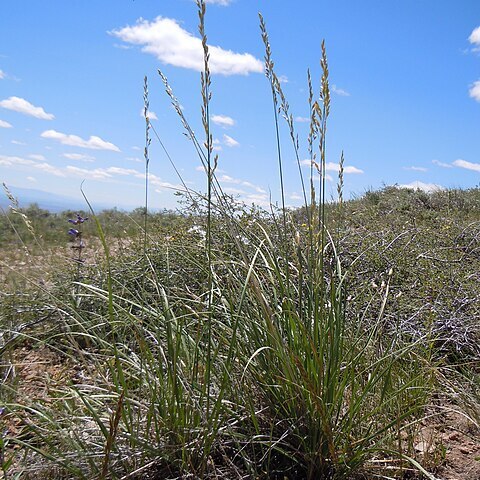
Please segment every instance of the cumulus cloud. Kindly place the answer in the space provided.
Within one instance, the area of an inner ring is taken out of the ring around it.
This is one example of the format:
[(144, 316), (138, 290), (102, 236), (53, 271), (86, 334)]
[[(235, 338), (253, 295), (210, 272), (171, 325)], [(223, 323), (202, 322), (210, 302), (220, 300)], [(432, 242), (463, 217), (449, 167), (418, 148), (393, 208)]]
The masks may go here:
[[(0, 166), (15, 168), (20, 166), (27, 167), (31, 170), (33, 168), (58, 177), (73, 177), (79, 179), (87, 179), (101, 181), (118, 181), (119, 177), (125, 178), (129, 181), (132, 179), (145, 180), (145, 173), (134, 169), (112, 166), (104, 168), (95, 168), (91, 169), (70, 165), (60, 168), (47, 163), (15, 156), (10, 156), (0, 155)], [(153, 174), (149, 174), (149, 180), (150, 184), (161, 189), (184, 190), (184, 186), (168, 182)]]
[(244, 190), (234, 187), (226, 187), (222, 190), (226, 193), (230, 195), (247, 195), (247, 192)]
[(220, 144), (220, 140), (216, 138), (214, 138), (213, 141), (213, 151), (222, 151), (222, 148)]
[(364, 172), (364, 171), (356, 167), (352, 166), (345, 166), (344, 169), (344, 173), (347, 174), (363, 174)]
[(120, 152), (120, 150), (117, 146), (112, 143), (105, 141), (97, 136), (90, 136), (88, 140), (85, 140), (80, 137), (76, 135), (70, 135), (55, 131), (56, 130), (47, 130), (42, 133), (40, 137), (44, 138), (56, 140), (65, 145), (73, 146), (82, 148), (98, 150), (108, 150), (113, 151)]
[(42, 107), (37, 107), (32, 104), (23, 98), (12, 96), (7, 99), (0, 101), (0, 107), (40, 119), (51, 120), (55, 118), (53, 114), (47, 113), (45, 111)]
[(445, 189), (441, 186), (436, 184), (430, 183), (426, 183), (419, 181), (414, 181), (408, 184), (398, 185), (398, 188), (410, 189), (417, 190), (421, 190), (428, 193), (441, 190)]
[[(155, 112), (149, 110), (148, 112), (147, 110), (147, 116), (148, 116), (150, 120), (158, 120), (158, 118)], [(140, 111), (140, 116), (144, 118), (144, 109), (143, 107)]]
[(244, 181), (243, 180), (242, 185), (252, 189), (259, 193), (266, 193), (266, 192), (263, 188), (251, 183), (252, 182)]
[(46, 173), (54, 175), (60, 177), (65, 177), (66, 173), (62, 170), (46, 162), (40, 162), (33, 159), (26, 159), (21, 157), (0, 155), (0, 165), (7, 167), (11, 167), (26, 166), (30, 168), (28, 169), (34, 168), (42, 171)]
[(478, 102), (480, 102), (480, 80), (476, 80), (471, 86), (469, 90), (469, 96)]
[[(344, 166), (344, 174), (363, 174), (364, 171), (354, 166)], [(340, 169), (340, 165), (338, 163), (330, 162), (326, 162), (325, 167), (325, 171), (333, 171), (338, 173)], [(311, 159), (305, 159), (300, 161), (300, 165), (310, 167), (311, 163)], [(331, 177), (329, 175), (325, 175), (328, 180), (331, 180)]]
[(46, 159), (43, 155), (39, 154), (30, 154), (29, 157), (30, 158), (34, 160), (41, 161), (45, 161)]
[(97, 168), (99, 169), (87, 169), (69, 165), (66, 167), (66, 171), (71, 174), (75, 176), (87, 179), (100, 180), (104, 180), (113, 177), (103, 169)]
[(243, 180), (241, 179), (235, 178), (225, 174), (223, 174), (219, 177), (219, 181), (226, 184), (230, 184), (239, 185), (253, 190), (257, 193), (261, 194), (265, 194), (266, 192), (263, 188), (248, 181)]
[(450, 164), (434, 159), (433, 161), (432, 159), (432, 163), (443, 168), (452, 168), (454, 167)]
[(232, 118), (228, 116), (222, 115), (212, 115), (211, 119), (213, 123), (223, 128), (235, 126), (235, 120)]
[[(204, 67), (203, 50), (200, 38), (196, 37), (181, 27), (176, 20), (159, 16), (151, 22), (140, 18), (134, 26), (127, 26), (108, 33), (128, 43), (142, 46), (142, 51), (156, 56), (162, 63), (203, 72)], [(263, 73), (263, 63), (249, 53), (236, 53), (230, 50), (226, 50), (218, 46), (209, 46), (210, 60), (210, 69), (212, 74), (233, 75), (237, 74), (246, 75), (250, 73)]]
[(225, 134), (223, 136), (223, 142), (226, 146), (231, 147), (237, 147), (241, 144), (240, 143), (231, 137)]
[(156, 182), (151, 182), (155, 185), (162, 188), (159, 188), (154, 190), (158, 193), (162, 193), (162, 189), (166, 189), (178, 191), (185, 191), (185, 188), (180, 184), (174, 184), (170, 182), (158, 181)]
[(478, 172), (480, 172), (480, 165), (479, 163), (475, 163), (463, 160), (464, 159), (458, 159), (453, 162), (454, 166)]
[(48, 163), (44, 162), (42, 163), (36, 163), (32, 164), (33, 167), (43, 171), (50, 174), (60, 177), (65, 177), (66, 175), (62, 170)]
[(340, 96), (346, 96), (346, 97), (350, 96), (350, 93), (347, 91), (343, 89), (338, 87), (334, 84), (332, 84), (331, 88), (332, 92)]
[(126, 176), (131, 175), (139, 175), (137, 174), (141, 173), (134, 169), (129, 169), (118, 167), (110, 167), (105, 170), (108, 174), (114, 174)]
[(404, 170), (414, 171), (421, 172), (427, 172), (427, 168), (415, 166), (411, 166), (407, 167), (404, 167)]
[(269, 207), (270, 203), (269, 198), (267, 194), (248, 194), (245, 198), (246, 202), (255, 204), (261, 206), (265, 207)]
[(32, 160), (30, 160), (15, 156), (10, 156), (0, 155), (0, 165), (6, 166), (25, 165), (30, 166), (36, 163)]
[[(474, 29), (470, 35), (468, 39), (470, 43), (474, 45), (473, 51), (479, 52), (480, 48), (480, 26)], [(478, 102), (480, 102), (480, 80), (477, 80), (470, 86), (469, 91), (469, 96)]]
[(12, 128), (12, 125), (9, 123), (0, 119), (0, 128)]
[[(345, 168), (343, 169), (345, 174), (362, 174), (365, 172), (364, 171), (354, 166), (347, 166), (349, 165), (343, 167)], [(341, 166), (337, 163), (331, 162), (327, 162), (325, 166), (326, 171), (332, 171), (339, 172)]]
[(480, 26), (473, 30), (468, 39), (470, 43), (480, 46)]
[(87, 162), (93, 162), (95, 159), (95, 157), (88, 155), (81, 154), (75, 153), (64, 153), (63, 156), (64, 157), (71, 160)]

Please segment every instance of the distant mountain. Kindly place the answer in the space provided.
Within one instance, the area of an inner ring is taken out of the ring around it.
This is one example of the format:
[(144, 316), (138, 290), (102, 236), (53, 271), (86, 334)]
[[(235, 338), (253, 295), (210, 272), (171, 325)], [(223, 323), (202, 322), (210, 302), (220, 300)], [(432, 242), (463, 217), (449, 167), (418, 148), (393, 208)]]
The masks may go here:
[[(66, 196), (64, 196), (41, 190), (27, 188), (23, 188), (12, 186), (8, 186), (9, 189), (13, 195), (18, 201), (21, 207), (26, 207), (35, 202), (40, 208), (48, 210), (55, 213), (67, 210), (88, 210), (88, 207), (85, 202), (77, 199)], [(2, 188), (0, 194), (0, 206), (3, 208), (7, 208), (10, 204), (10, 202), (6, 196)], [(97, 210), (101, 210), (114, 207), (111, 205), (104, 205), (95, 204), (94, 207)]]

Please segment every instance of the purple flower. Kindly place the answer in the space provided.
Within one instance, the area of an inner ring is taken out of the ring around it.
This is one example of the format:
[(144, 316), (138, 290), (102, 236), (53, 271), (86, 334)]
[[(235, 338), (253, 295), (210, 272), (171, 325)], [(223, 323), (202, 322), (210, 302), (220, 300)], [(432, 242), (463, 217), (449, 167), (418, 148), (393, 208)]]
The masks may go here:
[(76, 229), (71, 228), (71, 229), (68, 230), (68, 234), (76, 237), (78, 236), (80, 232)]
[(75, 225), (82, 224), (90, 218), (86, 217), (84, 218), (77, 214), (77, 218), (75, 220), (73, 219), (69, 219), (68, 222), (73, 224)]

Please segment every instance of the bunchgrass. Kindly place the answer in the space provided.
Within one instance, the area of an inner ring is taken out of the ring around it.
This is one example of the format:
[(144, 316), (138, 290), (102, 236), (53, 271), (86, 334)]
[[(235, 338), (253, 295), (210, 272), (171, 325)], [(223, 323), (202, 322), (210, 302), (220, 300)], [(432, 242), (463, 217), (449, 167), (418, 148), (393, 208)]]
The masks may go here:
[[(5, 374), (2, 397), (7, 409), (0, 414), (0, 421), (16, 425), (17, 435), (6, 434), (0, 440), (3, 477), (104, 479), (153, 478), (288, 478), (296, 479), (403, 478), (416, 472), (431, 478), (415, 449), (415, 442), (437, 379), (452, 348), (437, 321), (433, 300), (429, 310), (419, 304), (412, 313), (399, 294), (429, 252), (416, 252), (416, 259), (404, 254), (418, 233), (405, 229), (400, 233), (386, 231), (367, 244), (365, 230), (353, 228), (352, 203), (343, 200), (344, 155), (340, 156), (337, 205), (329, 205), (326, 198), (327, 122), (330, 111), (329, 72), (325, 42), (321, 49), (321, 77), (318, 94), (308, 73), (310, 124), (307, 145), (310, 161), (310, 178), (304, 178), (301, 166), (301, 147), (286, 97), (276, 74), (266, 24), (260, 16), (260, 29), (265, 48), (265, 73), (271, 89), (279, 176), (281, 207), (267, 212), (241, 205), (223, 193), (215, 172), (221, 159), (214, 155), (209, 111), (213, 91), (205, 23), (205, 1), (198, 0), (199, 30), (203, 45), (204, 67), (201, 77), (201, 116), (204, 140), (196, 137), (165, 75), (159, 72), (165, 90), (205, 170), (205, 193), (194, 192), (183, 183), (188, 215), (174, 218), (169, 226), (156, 223), (148, 211), (148, 192), (150, 129), (147, 79), (144, 84), (145, 148), (145, 205), (136, 219), (137, 236), (127, 254), (114, 255), (101, 217), (89, 206), (103, 253), (96, 263), (82, 265), (82, 276), (69, 272), (76, 293), (72, 302), (71, 287), (61, 283), (42, 290), (42, 300), (53, 318), (48, 328), (16, 332), (16, 337), (31, 345), (45, 344), (70, 369), (67, 381), (49, 387), (43, 396), (16, 399), (15, 383)], [(296, 211), (286, 208), (283, 178), (282, 127), (280, 115), (286, 119), (286, 130), (298, 165), (304, 206)], [(414, 197), (402, 191), (391, 205), (380, 193), (366, 195), (364, 210), (414, 208), (414, 201), (435, 202), (435, 197)], [(472, 388), (465, 401), (473, 412), (478, 400), (474, 392), (479, 376), (468, 377)], [(476, 355), (474, 340), (470, 340), (459, 355)], [(439, 292), (419, 290), (409, 290), (409, 299)], [(467, 237), (471, 230), (463, 232), (467, 248), (474, 249), (476, 237)], [(2, 302), (2, 313), (16, 310)]]

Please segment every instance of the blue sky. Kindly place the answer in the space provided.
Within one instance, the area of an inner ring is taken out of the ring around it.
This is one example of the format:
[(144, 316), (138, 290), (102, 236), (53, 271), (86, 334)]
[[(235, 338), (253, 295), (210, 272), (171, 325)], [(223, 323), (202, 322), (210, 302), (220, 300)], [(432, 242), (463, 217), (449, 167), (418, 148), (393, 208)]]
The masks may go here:
[[(418, 186), (424, 189), (470, 187), (480, 185), (480, 1), (406, 0), (399, 2), (380, 0), (309, 0), (294, 2), (279, 0), (210, 0), (207, 5), (206, 29), (211, 50), (212, 88), (211, 119), (216, 152), (219, 156), (218, 176), (227, 192), (263, 206), (279, 197), (272, 102), (268, 83), (262, 71), (264, 49), (258, 28), (258, 12), (262, 12), (267, 24), (276, 70), (296, 121), (302, 158), (307, 159), (308, 110), (306, 72), (310, 67), (316, 92), (319, 88), (321, 43), (325, 38), (329, 62), (332, 103), (327, 142), (328, 190), (334, 193), (340, 152), (345, 151), (345, 188), (347, 197), (392, 184)], [(143, 152), (146, 123), (142, 117), (144, 75), (149, 79), (151, 120), (187, 185), (194, 190), (205, 191), (205, 178), (198, 159), (164, 90), (157, 68), (165, 73), (194, 130), (202, 140), (199, 70), (201, 58), (196, 4), (191, 0), (103, 0), (95, 3), (82, 0), (2, 0), (0, 7), (0, 180), (13, 187), (32, 188), (79, 199), (81, 181), (91, 202), (130, 208), (143, 204)], [(150, 205), (158, 209), (176, 207), (174, 192), (180, 182), (155, 138), (150, 149), (151, 188)], [(287, 202), (291, 206), (302, 203), (298, 171), (286, 128), (281, 128)]]

